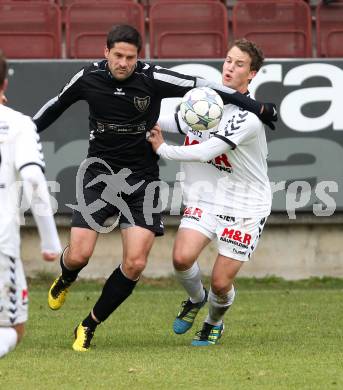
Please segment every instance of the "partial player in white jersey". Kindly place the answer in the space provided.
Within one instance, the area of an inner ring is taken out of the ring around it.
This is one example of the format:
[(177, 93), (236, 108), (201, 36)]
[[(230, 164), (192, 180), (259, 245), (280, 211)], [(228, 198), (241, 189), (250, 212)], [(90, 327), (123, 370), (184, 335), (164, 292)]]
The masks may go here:
[(29, 203), (37, 225), (41, 239), (41, 251), (44, 260), (49, 261), (56, 259), (61, 251), (61, 247), (53, 217), (47, 186), (43, 173), (44, 167), (44, 162), (38, 135), (34, 124), (30, 118), (3, 105), (6, 101), (4, 93), (7, 86), (7, 64), (4, 56), (0, 51), (0, 202), (1, 206), (0, 211), (0, 358), (13, 350), (24, 334), (24, 326), (28, 316), (28, 291), (20, 255), (20, 218), (21, 188), (23, 187), (24, 195)]
[[(202, 328), (192, 340), (192, 345), (203, 346), (216, 344), (224, 330), (223, 317), (234, 301), (235, 293), (233, 282), (241, 266), (249, 259), (256, 247), (271, 208), (271, 191), (267, 171), (267, 145), (264, 126), (257, 116), (232, 105), (226, 105), (223, 116), (217, 128), (202, 132), (194, 131), (184, 124), (179, 116), (159, 119), (158, 124), (151, 132), (149, 140), (157, 154), (164, 158), (184, 162), (182, 168), (184, 173), (183, 194), (185, 209), (174, 245), (173, 260), (176, 277), (190, 296), (183, 302), (173, 325), (175, 334), (182, 334), (190, 329), (199, 310), (209, 300), (209, 311)], [(227, 54), (223, 67), (222, 78), (223, 84), (245, 94), (249, 94), (248, 85), (262, 65), (264, 59), (261, 50), (252, 42), (242, 39), (236, 41)], [(208, 294), (202, 283), (197, 258), (206, 245), (213, 239), (217, 240), (218, 254), (212, 271), (211, 286)], [(185, 144), (181, 146), (173, 146), (165, 144), (160, 130), (175, 131), (176, 127), (186, 134)]]

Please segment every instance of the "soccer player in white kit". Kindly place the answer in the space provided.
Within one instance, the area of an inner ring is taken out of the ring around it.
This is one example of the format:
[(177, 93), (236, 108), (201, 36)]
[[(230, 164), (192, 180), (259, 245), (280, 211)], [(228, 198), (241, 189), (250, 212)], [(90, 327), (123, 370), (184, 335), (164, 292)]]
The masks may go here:
[(24, 334), (24, 327), (28, 317), (28, 292), (22, 264), (20, 257), (20, 222), (19, 207), (21, 190), (18, 184), (22, 180), (24, 193), (28, 201), (31, 201), (31, 210), (35, 218), (41, 240), (41, 251), (44, 260), (51, 261), (58, 257), (61, 247), (53, 217), (47, 186), (43, 172), (45, 166), (38, 135), (34, 124), (30, 118), (3, 105), (7, 101), (4, 94), (7, 84), (7, 64), (4, 56), (0, 51), (0, 206), (0, 344), (0, 358), (13, 350)]
[[(184, 182), (183, 187), (183, 197), (185, 209), (174, 245), (173, 254), (173, 261), (176, 277), (189, 295), (188, 299), (182, 303), (181, 308), (173, 324), (175, 334), (182, 334), (190, 329), (199, 310), (209, 300), (209, 311), (202, 328), (192, 340), (192, 345), (203, 346), (216, 344), (224, 331), (223, 317), (235, 299), (234, 279), (242, 265), (249, 260), (257, 245), (267, 218), (271, 210), (271, 191), (267, 171), (267, 145), (264, 126), (257, 116), (236, 106), (226, 104), (222, 120), (216, 128), (203, 132), (194, 131), (181, 121), (180, 112), (177, 117), (160, 118), (149, 139), (158, 155), (166, 159), (183, 161)], [(252, 42), (242, 39), (236, 41), (228, 53), (223, 65), (222, 78), (223, 84), (248, 95), (248, 85), (263, 64), (263, 52)], [(210, 292), (207, 292), (202, 283), (197, 258), (206, 245), (216, 238), (218, 253), (212, 272)], [(173, 146), (165, 144), (161, 132), (161, 128), (165, 131), (187, 131), (186, 140), (184, 146)]]

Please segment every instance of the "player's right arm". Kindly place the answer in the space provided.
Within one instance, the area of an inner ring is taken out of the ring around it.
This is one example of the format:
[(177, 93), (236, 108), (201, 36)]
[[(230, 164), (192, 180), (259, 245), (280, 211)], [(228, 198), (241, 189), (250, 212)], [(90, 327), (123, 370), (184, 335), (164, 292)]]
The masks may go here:
[(49, 198), (50, 198), (45, 177), (41, 169), (37, 166), (33, 165), (29, 165), (21, 169), (20, 171), (23, 182), (24, 193), (26, 198), (30, 203), (30, 207), (38, 229), (41, 242), (41, 252), (44, 259), (48, 261), (53, 260), (61, 253), (61, 246), (57, 231)]
[(176, 110), (176, 111), (173, 116), (169, 114), (165, 115), (160, 115), (159, 119), (158, 120), (158, 124), (164, 132), (173, 133), (179, 133), (183, 135), (186, 135), (188, 131), (188, 125), (182, 120), (180, 110)]
[(15, 142), (15, 162), (16, 168), (20, 173), (23, 183), (24, 194), (30, 205), (31, 210), (37, 225), (41, 241), (41, 251), (44, 259), (48, 261), (53, 260), (58, 256), (61, 251), (61, 246), (53, 216), (47, 184), (43, 171), (45, 166), (38, 135), (33, 124), (28, 117), (24, 117)]
[(159, 93), (162, 98), (173, 97), (180, 97), (182, 96), (191, 89), (197, 87), (208, 87), (213, 89), (220, 95), (223, 100), (224, 104), (233, 104), (251, 112), (258, 116), (261, 120), (271, 128), (275, 129), (273, 122), (278, 120), (277, 112), (275, 104), (259, 102), (244, 95), (233, 89), (220, 84), (203, 79), (199, 77), (185, 75), (159, 66), (153, 66), (150, 71), (154, 80), (156, 86)]
[(198, 144), (177, 146), (169, 145), (164, 142), (161, 129), (159, 126), (155, 126), (151, 131), (148, 141), (152, 144), (153, 149), (157, 154), (165, 159), (178, 161), (191, 162), (206, 162), (228, 151), (231, 145), (221, 139), (215, 138), (213, 137), (206, 141)]
[(47, 128), (49, 126), (68, 108), (77, 101), (82, 99), (82, 78), (86, 69), (83, 69), (74, 75), (57, 96), (51, 99), (45, 104), (41, 107), (39, 111), (34, 115), (33, 119), (37, 127), (37, 131), (40, 132)]
[[(243, 143), (248, 142), (260, 131), (264, 131), (261, 121), (254, 115), (247, 112), (241, 111), (241, 116), (237, 118), (230, 113), (224, 116), (218, 127), (218, 131), (214, 135), (214, 136), (199, 144), (176, 146), (165, 144), (160, 127), (156, 125), (152, 130), (148, 141), (151, 143), (154, 150), (159, 156), (169, 160), (195, 162), (207, 162), (215, 157), (234, 149), (239, 145)], [(230, 123), (234, 129), (231, 131)]]

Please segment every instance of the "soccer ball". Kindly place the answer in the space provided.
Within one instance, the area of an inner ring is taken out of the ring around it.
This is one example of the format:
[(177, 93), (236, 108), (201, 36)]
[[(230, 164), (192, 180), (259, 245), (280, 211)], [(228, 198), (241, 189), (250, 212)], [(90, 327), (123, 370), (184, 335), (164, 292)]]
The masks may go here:
[(216, 126), (222, 118), (224, 105), (222, 100), (218, 93), (212, 89), (207, 87), (200, 87), (198, 88), (194, 88), (186, 93), (182, 99), (180, 106), (180, 110), (182, 118), (193, 130), (202, 131), (208, 130)]

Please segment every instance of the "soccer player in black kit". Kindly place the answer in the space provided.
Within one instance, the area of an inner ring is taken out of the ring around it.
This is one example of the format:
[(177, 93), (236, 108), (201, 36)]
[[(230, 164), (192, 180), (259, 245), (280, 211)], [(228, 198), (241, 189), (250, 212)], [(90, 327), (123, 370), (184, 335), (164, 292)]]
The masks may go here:
[[(109, 166), (115, 175), (125, 172), (124, 176), (118, 177), (119, 182), (129, 184), (133, 190), (122, 192), (121, 197), (129, 207), (132, 217), (120, 213), (119, 223), (123, 248), (123, 257), (121, 265), (112, 273), (105, 283), (100, 297), (87, 317), (76, 327), (73, 349), (77, 351), (87, 351), (97, 325), (106, 320), (117, 307), (129, 297), (146, 265), (148, 256), (155, 237), (163, 234), (163, 226), (160, 214), (155, 212), (148, 222), (143, 211), (146, 198), (151, 196), (152, 208), (158, 200), (158, 191), (151, 195), (144, 190), (152, 183), (159, 180), (158, 158), (146, 138), (148, 132), (155, 124), (159, 116), (161, 100), (168, 97), (181, 97), (189, 90), (195, 87), (207, 86), (216, 90), (221, 96), (226, 104), (231, 103), (253, 112), (273, 128), (272, 122), (277, 120), (275, 105), (268, 103), (262, 104), (221, 85), (198, 78), (184, 75), (137, 60), (142, 42), (139, 32), (129, 25), (116, 25), (108, 33), (105, 51), (105, 60), (93, 63), (76, 74), (57, 96), (44, 105), (34, 117), (39, 133), (53, 122), (72, 104), (79, 100), (85, 100), (89, 105), (89, 128), (90, 134), (88, 158), (95, 157), (104, 161), (104, 165), (98, 162), (89, 166), (83, 180), (83, 193), (88, 205), (100, 198), (106, 186), (96, 178), (100, 175), (109, 174)], [(58, 309), (63, 305), (69, 287), (76, 279), (79, 272), (88, 263), (96, 244), (98, 232), (91, 227), (80, 210), (74, 210), (69, 244), (62, 254), (60, 263), (62, 272), (49, 289), (48, 300), (50, 308), (54, 310)], [(102, 226), (107, 218), (117, 214), (122, 211), (109, 202), (106, 206), (91, 215), (95, 222)], [(114, 183), (113, 197), (118, 196), (118, 187)]]

